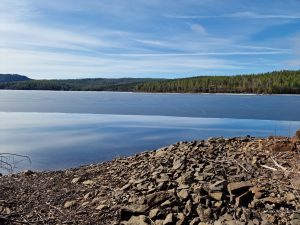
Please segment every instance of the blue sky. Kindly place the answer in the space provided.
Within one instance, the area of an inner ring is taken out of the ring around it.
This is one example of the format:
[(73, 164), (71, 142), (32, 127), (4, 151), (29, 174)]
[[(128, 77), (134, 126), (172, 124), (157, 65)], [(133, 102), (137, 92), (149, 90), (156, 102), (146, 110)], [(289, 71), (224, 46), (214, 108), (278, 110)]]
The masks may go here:
[(0, 73), (16, 73), (28, 75), (33, 78), (70, 78), (93, 77), (182, 77), (200, 75), (225, 75), (247, 73), (254, 73), (285, 69), (300, 69), (300, 0), (196, 0), (41, 0), (0, 0)]

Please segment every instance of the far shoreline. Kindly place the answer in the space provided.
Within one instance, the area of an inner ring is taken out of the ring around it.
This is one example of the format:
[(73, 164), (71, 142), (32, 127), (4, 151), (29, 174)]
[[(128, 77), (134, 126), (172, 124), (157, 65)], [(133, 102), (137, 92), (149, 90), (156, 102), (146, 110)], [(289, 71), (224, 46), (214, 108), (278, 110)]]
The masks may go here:
[(238, 96), (300, 96), (300, 94), (294, 94), (284, 93), (280, 94), (260, 93), (242, 93), (218, 92), (214, 93), (200, 92), (152, 92), (132, 91), (99, 91), (93, 90), (95, 91), (86, 90), (88, 91), (82, 90), (55, 90), (35, 89), (25, 89), (27, 90), (21, 89), (0, 89), (0, 91), (40, 91), (59, 92), (86, 92), (105, 93), (117, 93), (140, 94), (138, 93), (145, 94), (172, 94), (201, 95), (226, 95), (231, 96), (229, 95)]

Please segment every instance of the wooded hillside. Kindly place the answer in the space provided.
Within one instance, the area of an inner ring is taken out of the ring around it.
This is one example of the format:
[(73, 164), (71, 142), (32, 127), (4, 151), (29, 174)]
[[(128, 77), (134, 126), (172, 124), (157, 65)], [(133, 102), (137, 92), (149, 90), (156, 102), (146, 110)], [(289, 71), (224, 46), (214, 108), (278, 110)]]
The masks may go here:
[(286, 94), (300, 94), (300, 70), (298, 71), (283, 71), (267, 73), (255, 75), (254, 74), (250, 75), (224, 76), (203, 76), (180, 79), (168, 80), (164, 81), (148, 82), (137, 85), (136, 91), (151, 92), (176, 92), (207, 93), (251, 93)]

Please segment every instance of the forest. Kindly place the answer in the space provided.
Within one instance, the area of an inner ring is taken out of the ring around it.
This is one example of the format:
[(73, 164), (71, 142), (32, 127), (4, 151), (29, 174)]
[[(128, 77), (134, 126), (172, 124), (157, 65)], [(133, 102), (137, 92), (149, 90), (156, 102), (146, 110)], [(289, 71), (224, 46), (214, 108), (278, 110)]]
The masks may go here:
[(153, 81), (161, 81), (161, 79), (134, 78), (122, 78), (118, 79), (100, 78), (89, 78), (87, 79), (78, 79), (56, 80), (30, 80), (14, 82), (0, 82), (0, 89), (23, 90), (46, 90), (67, 91), (135, 91), (137, 84)]
[(255, 74), (247, 75), (225, 76), (201, 76), (188, 78), (169, 80), (163, 81), (147, 82), (137, 85), (136, 91), (149, 92), (161, 92), (196, 93), (245, 93), (268, 94), (300, 94), (300, 70), (296, 71), (280, 71), (254, 75)]
[(33, 80), (26, 77), (16, 77), (16, 74), (12, 79), (6, 75), (6, 82), (0, 81), (0, 89), (27, 90), (51, 90), (74, 91), (121, 91), (144, 92), (155, 92), (186, 93), (245, 93), (268, 94), (300, 94), (300, 70), (292, 71), (285, 70), (283, 71), (277, 71), (268, 73), (230, 76), (201, 76), (176, 79), (161, 79), (139, 78), (130, 78), (110, 79), (106, 78), (84, 79), (54, 80)]

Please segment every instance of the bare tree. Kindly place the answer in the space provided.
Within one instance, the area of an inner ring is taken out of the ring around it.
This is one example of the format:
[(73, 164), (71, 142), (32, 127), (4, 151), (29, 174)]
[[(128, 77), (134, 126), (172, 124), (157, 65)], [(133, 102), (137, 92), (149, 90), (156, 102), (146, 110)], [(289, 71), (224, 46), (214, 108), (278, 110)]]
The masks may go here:
[(30, 164), (31, 164), (31, 162), (30, 157), (22, 155), (10, 153), (0, 153), (0, 172), (3, 171), (7, 173), (11, 173), (15, 171), (20, 163), (27, 162)]

